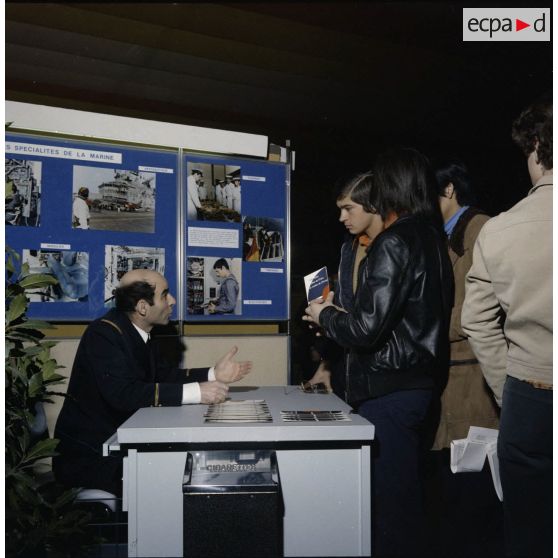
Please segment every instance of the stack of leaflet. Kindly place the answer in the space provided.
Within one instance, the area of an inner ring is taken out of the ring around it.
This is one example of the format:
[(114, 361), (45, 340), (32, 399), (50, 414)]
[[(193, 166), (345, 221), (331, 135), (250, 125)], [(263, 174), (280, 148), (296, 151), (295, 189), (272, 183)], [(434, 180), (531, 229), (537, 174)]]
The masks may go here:
[(293, 410), (295, 411), (281, 411), (281, 417), (284, 422), (311, 422), (334, 421), (351, 421), (346, 412), (340, 411), (327, 411), (309, 410), (299, 411)]
[(272, 422), (272, 417), (265, 400), (232, 400), (219, 404), (213, 404), (209, 406), (204, 416), (206, 423), (253, 423)]
[(499, 466), (497, 452), (497, 446), (498, 430), (480, 427), (471, 426), (466, 439), (455, 440), (451, 442), (451, 448), (450, 467), (453, 473), (466, 472), (477, 472), (482, 470), (486, 459), (488, 459), (492, 475), (493, 483), (498, 497), (502, 502), (503, 496), (499, 472)]

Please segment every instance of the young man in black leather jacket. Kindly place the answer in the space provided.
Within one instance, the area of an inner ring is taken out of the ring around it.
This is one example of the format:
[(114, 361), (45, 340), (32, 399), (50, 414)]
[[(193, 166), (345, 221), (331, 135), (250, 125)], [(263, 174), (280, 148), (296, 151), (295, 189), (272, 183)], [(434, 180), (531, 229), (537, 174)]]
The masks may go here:
[(449, 320), (453, 299), (453, 277), (444, 237), (435, 181), (425, 157), (413, 149), (400, 149), (387, 152), (379, 156), (372, 174), (364, 175), (363, 180), (373, 180), (370, 203), (384, 220), (384, 231), (377, 236), (360, 267), (354, 306), (350, 313), (334, 306), (331, 294), (326, 301), (311, 303), (306, 311), (306, 320), (319, 324), (328, 336), (349, 349), (349, 369), (347, 390), (351, 404), (377, 428), (372, 457), (374, 461), (375, 556), (418, 556), (422, 555), (423, 514), (419, 470), (419, 452), (421, 445), (421, 429), (440, 378), (447, 369)]

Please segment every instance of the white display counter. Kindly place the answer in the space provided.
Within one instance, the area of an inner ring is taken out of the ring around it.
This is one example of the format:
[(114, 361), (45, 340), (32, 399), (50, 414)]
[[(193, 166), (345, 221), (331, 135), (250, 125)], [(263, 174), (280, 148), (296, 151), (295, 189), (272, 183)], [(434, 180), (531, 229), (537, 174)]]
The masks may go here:
[[(124, 453), (123, 507), (128, 513), (129, 556), (148, 557), (178, 557), (183, 555), (183, 516), (183, 500), (182, 485), (187, 453), (205, 450), (248, 450), (271, 449), (276, 451), (285, 510), (284, 523), (284, 556), (371, 556), (371, 477), (370, 450), (375, 427), (357, 414), (350, 414), (351, 408), (336, 396), (304, 393), (296, 386), (275, 387), (237, 387), (230, 390), (230, 398), (237, 400), (266, 400), (273, 421), (265, 423), (205, 423), (204, 416), (208, 406), (200, 405), (173, 407), (144, 408), (138, 411), (118, 429), (116, 438), (105, 444), (105, 452), (119, 450)], [(337, 422), (284, 422), (280, 411), (304, 411), (346, 411), (351, 421)], [(207, 525), (207, 536), (219, 537), (219, 525)]]

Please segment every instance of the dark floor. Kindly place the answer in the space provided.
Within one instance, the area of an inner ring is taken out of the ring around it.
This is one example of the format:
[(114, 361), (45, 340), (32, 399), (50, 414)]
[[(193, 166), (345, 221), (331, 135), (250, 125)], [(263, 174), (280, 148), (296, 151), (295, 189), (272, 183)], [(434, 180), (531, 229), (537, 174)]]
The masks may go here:
[(499, 558), (504, 556), (503, 509), (494, 489), (488, 461), (481, 472), (453, 474), (449, 467), (449, 450), (430, 452), (424, 470), (425, 485), (425, 509), (428, 522), (428, 538), (427, 556), (434, 558)]

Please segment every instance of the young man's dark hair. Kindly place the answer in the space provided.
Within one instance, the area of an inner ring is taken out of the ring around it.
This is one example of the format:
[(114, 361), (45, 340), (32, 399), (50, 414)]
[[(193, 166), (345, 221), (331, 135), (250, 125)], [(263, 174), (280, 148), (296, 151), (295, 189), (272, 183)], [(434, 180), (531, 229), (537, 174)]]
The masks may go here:
[(366, 172), (358, 175), (341, 188), (337, 197), (337, 201), (349, 197), (354, 202), (362, 206), (367, 213), (376, 213), (375, 209), (371, 204), (370, 199), (371, 195), (371, 191), (374, 185), (373, 173), (369, 172)]
[(417, 150), (410, 148), (391, 149), (378, 156), (373, 170), (375, 187), (371, 191), (371, 203), (377, 210), (385, 221), (392, 212), (399, 216), (410, 214), (423, 215), (438, 226), (443, 228), (443, 222), (439, 206), (436, 181), (427, 158)]
[(222, 258), (221, 258), (214, 263), (213, 268), (214, 269), (222, 268), (226, 268), (228, 270), (230, 269), (226, 259)]
[(126, 312), (132, 312), (134, 311), (139, 300), (145, 300), (152, 306), (154, 301), (155, 287), (149, 283), (144, 281), (137, 281), (123, 287), (119, 287), (115, 289), (115, 305), (117, 309)]
[(553, 169), (553, 141), (552, 137), (553, 131), (553, 107), (551, 95), (546, 94), (538, 101), (526, 108), (514, 122), (512, 126), (512, 138), (515, 142), (522, 150), (526, 158), (537, 148), (537, 162), (539, 162), (547, 169)]
[(457, 201), (460, 206), (470, 206), (476, 204), (475, 196), (473, 192), (467, 168), (464, 163), (456, 159), (451, 159), (444, 163), (440, 164), (435, 172), (435, 176), (438, 184), (438, 195), (443, 197), (445, 189), (449, 183), (453, 184)]

